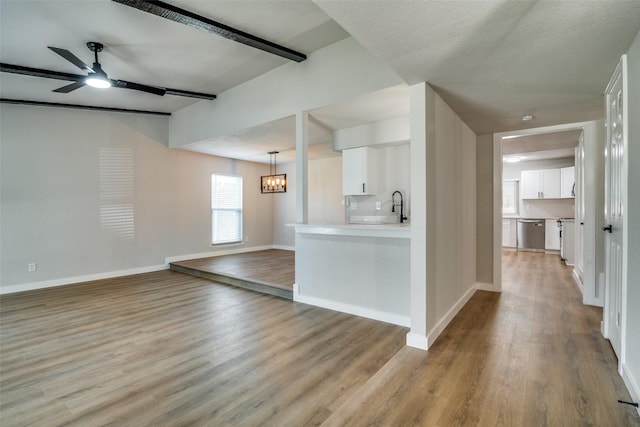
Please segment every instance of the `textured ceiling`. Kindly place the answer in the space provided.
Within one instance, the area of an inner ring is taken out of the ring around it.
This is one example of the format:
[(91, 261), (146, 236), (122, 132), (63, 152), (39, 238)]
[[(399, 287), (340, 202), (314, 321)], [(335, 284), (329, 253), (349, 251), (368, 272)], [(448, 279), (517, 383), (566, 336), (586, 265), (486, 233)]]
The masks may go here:
[[(593, 1), (589, 0), (559, 1), (465, 0), (461, 1), (261, 0), (172, 0), (168, 2), (301, 52), (309, 54), (350, 35), (386, 63), (409, 84), (427, 81), (477, 134), (500, 132), (603, 118), (602, 93), (617, 62), (640, 29), (640, 0)], [(110, 78), (186, 90), (218, 94), (288, 62), (286, 60), (108, 0), (0, 0), (0, 62), (80, 74), (78, 69), (45, 47), (49, 45), (67, 49), (89, 64), (93, 55), (85, 46), (86, 41), (100, 41), (106, 46), (99, 59)], [(173, 96), (161, 97), (124, 89), (106, 91), (85, 87), (67, 95), (50, 92), (67, 82), (0, 73), (0, 97), (173, 112), (200, 100)], [(310, 135), (319, 155), (331, 155), (326, 143), (327, 131), (408, 113), (408, 90), (403, 86), (310, 112), (315, 121)], [(282, 150), (291, 153), (294, 121), (290, 118), (200, 144), (192, 149), (238, 158), (259, 159), (269, 147), (282, 146)], [(519, 118), (526, 113), (534, 114), (534, 120), (524, 123)]]
[[(354, 98), (344, 102), (316, 109), (309, 112), (308, 142), (309, 146), (308, 155), (310, 159), (323, 158), (340, 155), (333, 151), (332, 144), (333, 131), (365, 123), (387, 119), (391, 117), (408, 116), (410, 112), (409, 87), (404, 84)], [(277, 158), (279, 163), (293, 162), (296, 160), (295, 117), (291, 116), (262, 125), (257, 126), (232, 135), (227, 135), (188, 145), (186, 149), (203, 153), (265, 163), (269, 162), (268, 152), (274, 150), (280, 151)]]
[[(67, 49), (88, 64), (93, 63), (93, 54), (86, 46), (87, 41), (103, 42), (105, 49), (99, 54), (100, 63), (111, 79), (126, 80), (149, 85), (216, 94), (242, 83), (286, 63), (286, 59), (174, 22), (107, 0), (1, 0), (0, 5), (0, 62), (77, 74), (85, 74), (46, 47), (51, 46)], [(347, 33), (310, 1), (223, 1), (171, 0), (172, 4), (307, 54), (347, 37)], [(172, 112), (199, 101), (198, 99), (170, 96), (160, 97), (136, 91), (120, 89), (104, 91), (86, 86), (69, 94), (51, 93), (53, 89), (63, 86), (69, 82), (2, 73), (0, 77), (0, 96), (6, 98)]]
[(502, 146), (502, 152), (503, 156), (518, 154), (529, 153), (539, 151), (560, 150), (568, 150), (569, 156), (573, 156), (573, 150), (578, 144), (581, 132), (580, 130), (574, 130), (570, 131), (558, 132), (535, 135), (529, 135), (506, 139), (503, 139)]
[[(481, 134), (603, 118), (603, 92), (621, 54), (625, 53), (640, 28), (640, 4), (639, 0), (595, 1), (512, 1), (508, 0), (458, 1), (350, 1), (314, 0), (318, 5), (369, 50), (383, 59), (409, 84), (425, 81), (434, 87), (445, 100), (477, 134)], [(520, 119), (526, 112), (536, 116), (535, 121), (523, 123)]]

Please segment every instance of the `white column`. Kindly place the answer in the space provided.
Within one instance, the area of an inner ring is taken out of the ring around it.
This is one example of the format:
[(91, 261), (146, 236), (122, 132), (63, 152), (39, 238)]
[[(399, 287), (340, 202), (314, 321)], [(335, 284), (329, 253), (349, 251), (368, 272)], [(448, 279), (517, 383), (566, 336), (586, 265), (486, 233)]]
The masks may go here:
[(426, 108), (427, 104), (426, 93), (426, 83), (420, 83), (410, 87), (410, 127), (411, 131), (410, 148), (411, 157), (410, 170), (410, 187), (412, 191), (410, 268), (410, 331), (407, 335), (406, 344), (410, 346), (426, 350), (428, 345), (427, 338), (427, 209), (427, 190), (426, 186), (427, 178), (427, 145)]
[(308, 112), (303, 112), (296, 113), (296, 223), (301, 224), (308, 224)]

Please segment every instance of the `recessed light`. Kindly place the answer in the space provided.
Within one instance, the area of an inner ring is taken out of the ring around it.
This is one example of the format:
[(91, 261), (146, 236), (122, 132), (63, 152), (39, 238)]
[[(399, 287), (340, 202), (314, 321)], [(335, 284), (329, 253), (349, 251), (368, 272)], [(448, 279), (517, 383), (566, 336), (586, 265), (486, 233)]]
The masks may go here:
[(529, 121), (533, 119), (535, 117), (531, 114), (526, 114), (521, 117), (522, 121)]

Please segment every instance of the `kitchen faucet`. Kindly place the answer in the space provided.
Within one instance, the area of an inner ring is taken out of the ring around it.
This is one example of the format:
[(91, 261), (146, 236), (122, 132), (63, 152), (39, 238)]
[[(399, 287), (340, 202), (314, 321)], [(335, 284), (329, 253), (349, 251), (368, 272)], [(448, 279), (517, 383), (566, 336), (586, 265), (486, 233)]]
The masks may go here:
[(398, 206), (395, 202), (395, 195), (399, 193), (400, 199), (400, 205), (399, 203), (400, 209), (399, 222), (402, 223), (406, 220), (407, 220), (407, 218), (404, 214), (403, 209), (403, 197), (401, 192), (399, 191), (394, 191), (392, 194), (392, 207), (391, 212), (395, 212), (395, 207)]

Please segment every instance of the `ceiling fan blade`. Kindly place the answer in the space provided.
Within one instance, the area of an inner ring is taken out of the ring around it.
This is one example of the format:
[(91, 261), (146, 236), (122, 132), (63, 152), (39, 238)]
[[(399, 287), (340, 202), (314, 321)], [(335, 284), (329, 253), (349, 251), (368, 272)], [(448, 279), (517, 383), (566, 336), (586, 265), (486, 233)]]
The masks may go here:
[(75, 90), (85, 86), (85, 85), (84, 81), (80, 80), (70, 84), (57, 89), (53, 90), (53, 92), (64, 93), (68, 93)]
[(166, 92), (166, 89), (126, 81), (120, 80), (112, 80), (112, 86), (120, 88), (136, 90), (144, 92), (161, 96), (164, 96)]
[(64, 49), (48, 46), (48, 48), (61, 56), (82, 70), (89, 72), (94, 72), (94, 70), (89, 66), (82, 61), (69, 51)]

